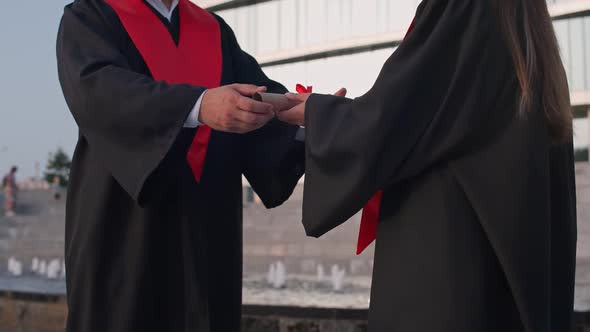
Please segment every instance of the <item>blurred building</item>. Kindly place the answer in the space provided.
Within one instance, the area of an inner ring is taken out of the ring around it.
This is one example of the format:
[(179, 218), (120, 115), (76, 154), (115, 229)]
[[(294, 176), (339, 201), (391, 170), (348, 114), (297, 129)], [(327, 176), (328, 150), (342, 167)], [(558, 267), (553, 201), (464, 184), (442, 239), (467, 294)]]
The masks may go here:
[[(316, 92), (332, 92), (343, 86), (348, 88), (350, 97), (360, 96), (372, 86), (384, 62), (401, 42), (421, 0), (192, 0), (222, 16), (234, 30), (242, 48), (257, 58), (268, 75), (291, 89), (298, 83), (313, 85)], [(247, 266), (259, 271), (273, 259), (285, 259), (292, 270), (308, 273), (318, 264), (341, 264), (362, 274), (371, 273), (372, 251), (358, 257), (354, 256), (353, 249), (358, 230), (359, 215), (319, 241), (306, 238), (302, 233), (300, 222), (301, 193), (299, 189), (287, 205), (269, 212), (254, 205), (245, 208), (245, 253)], [(580, 160), (588, 160), (590, 93), (590, 0), (546, 0), (553, 19), (571, 89), (572, 104), (577, 118), (575, 122), (575, 143)], [(590, 165), (582, 162), (577, 169), (580, 196), (579, 209), (581, 255), (584, 259), (590, 255), (586, 249), (588, 227), (585, 173)], [(589, 273), (580, 280), (590, 278)]]
[[(232, 26), (243, 49), (255, 56), (264, 67), (267, 74), (292, 89), (298, 83), (313, 85), (317, 92), (332, 92), (343, 86), (349, 89), (350, 96), (355, 97), (361, 95), (371, 87), (382, 65), (402, 39), (421, 0), (224, 0), (193, 0), (199, 4), (212, 10), (221, 16)], [(576, 110), (576, 148), (587, 149), (589, 126), (587, 115), (590, 103), (590, 0), (547, 0), (560, 44), (571, 88), (573, 105)]]
[[(351, 97), (361, 96), (371, 87), (385, 61), (400, 43), (421, 0), (192, 0), (223, 17), (234, 30), (242, 48), (257, 58), (268, 75), (291, 89), (298, 83), (314, 86), (314, 91), (329, 93), (346, 86)], [(359, 225), (358, 215), (319, 241), (305, 237), (300, 222), (301, 191), (300, 187), (289, 202), (281, 208), (269, 211), (256, 204), (247, 206), (244, 213), (244, 237), (246, 273), (264, 270), (272, 260), (285, 259), (290, 271), (297, 273), (312, 273), (318, 264), (347, 266), (352, 274), (369, 274), (371, 270), (372, 250), (356, 258), (353, 252)], [(547, 0), (553, 18), (571, 88), (572, 103), (577, 114), (575, 147), (587, 150), (590, 127), (588, 116), (590, 105), (590, 0)], [(584, 175), (589, 164), (578, 164), (578, 171), (580, 186), (580, 212), (581, 244), (586, 242), (587, 223), (585, 198), (586, 184)], [(583, 249), (581, 257), (590, 257), (590, 253)], [(587, 160), (587, 153), (579, 155)]]

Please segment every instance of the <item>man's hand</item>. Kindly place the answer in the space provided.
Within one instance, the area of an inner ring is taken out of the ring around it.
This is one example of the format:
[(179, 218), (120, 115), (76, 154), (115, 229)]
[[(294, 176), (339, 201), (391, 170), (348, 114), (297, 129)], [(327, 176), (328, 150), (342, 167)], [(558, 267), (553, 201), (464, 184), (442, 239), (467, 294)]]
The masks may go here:
[[(287, 111), (277, 112), (277, 118), (282, 121), (293, 125), (305, 126), (305, 116), (306, 102), (311, 94), (299, 94), (287, 93), (286, 97), (291, 100), (300, 102), (301, 103)], [(344, 88), (342, 88), (333, 95), (339, 97), (345, 97), (348, 91)]]
[(258, 92), (265, 92), (266, 88), (253, 85), (241, 84), (233, 84), (211, 89), (206, 91), (203, 97), (198, 121), (216, 130), (234, 133), (246, 133), (260, 128), (273, 118), (275, 113), (272, 105), (255, 101), (249, 97)]

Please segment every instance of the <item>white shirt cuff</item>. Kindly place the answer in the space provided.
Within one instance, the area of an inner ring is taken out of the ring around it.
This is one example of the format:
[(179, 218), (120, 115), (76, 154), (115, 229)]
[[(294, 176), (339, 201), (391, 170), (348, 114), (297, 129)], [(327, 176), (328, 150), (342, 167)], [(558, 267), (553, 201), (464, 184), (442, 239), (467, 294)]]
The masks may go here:
[(203, 97), (207, 91), (206, 89), (200, 96), (187, 118), (185, 122), (183, 127), (186, 128), (195, 128), (203, 124), (198, 121)]
[(296, 141), (305, 142), (305, 137), (306, 131), (305, 133), (305, 128), (304, 126), (300, 126), (297, 131), (296, 134), (296, 138), (295, 136)]

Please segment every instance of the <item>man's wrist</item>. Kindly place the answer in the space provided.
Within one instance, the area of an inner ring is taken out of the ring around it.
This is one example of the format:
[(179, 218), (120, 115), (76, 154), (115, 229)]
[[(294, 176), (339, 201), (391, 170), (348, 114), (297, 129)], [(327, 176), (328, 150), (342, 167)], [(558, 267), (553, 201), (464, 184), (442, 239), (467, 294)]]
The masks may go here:
[(207, 90), (205, 90), (200, 96), (188, 116), (184, 124), (185, 129), (186, 128), (195, 128), (203, 124), (201, 120), (200, 119), (200, 114), (203, 98)]
[(198, 101), (197, 100), (198, 107), (198, 111), (197, 109), (196, 114), (197, 122), (200, 124), (198, 125), (203, 125), (204, 123), (202, 120), (201, 112), (203, 99), (204, 99), (205, 95), (208, 91), (209, 90), (205, 90), (201, 95)]
[(305, 128), (304, 126), (300, 126), (297, 130), (295, 138), (296, 141), (304, 142), (305, 140)]

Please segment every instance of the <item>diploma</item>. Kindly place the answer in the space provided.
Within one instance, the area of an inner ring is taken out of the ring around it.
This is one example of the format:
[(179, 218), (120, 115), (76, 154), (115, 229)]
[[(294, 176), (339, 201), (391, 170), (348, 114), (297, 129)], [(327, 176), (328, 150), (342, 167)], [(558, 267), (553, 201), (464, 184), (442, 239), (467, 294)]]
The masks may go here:
[(295, 101), (288, 99), (285, 95), (281, 94), (267, 93), (256, 93), (251, 97), (255, 100), (260, 102), (267, 103), (273, 105), (276, 111), (285, 111), (290, 109), (296, 106), (301, 103), (299, 101)]

